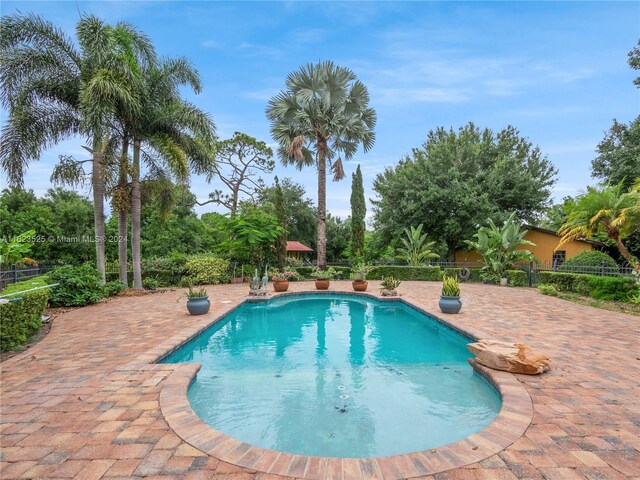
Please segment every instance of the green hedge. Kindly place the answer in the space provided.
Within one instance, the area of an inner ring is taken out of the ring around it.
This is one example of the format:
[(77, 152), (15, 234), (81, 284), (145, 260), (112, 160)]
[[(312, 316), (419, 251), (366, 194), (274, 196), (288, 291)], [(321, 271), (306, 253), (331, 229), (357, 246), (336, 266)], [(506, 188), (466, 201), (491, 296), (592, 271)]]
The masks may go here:
[(617, 273), (619, 270), (619, 266), (613, 258), (604, 252), (596, 251), (584, 251), (566, 260), (563, 264), (559, 266), (558, 271), (570, 273), (595, 274), (601, 274), (603, 265), (605, 268), (605, 273)]
[[(352, 268), (344, 266), (331, 266), (337, 273), (336, 279), (350, 279), (351, 269)], [(292, 267), (291, 270), (295, 271), (304, 279), (311, 278), (311, 273), (315, 267), (303, 266), (305, 267)], [(369, 274), (367, 278), (371, 278)]]
[(629, 277), (620, 277), (600, 276), (584, 274), (577, 274), (557, 272), (539, 272), (540, 283), (553, 285), (560, 291), (571, 292), (598, 299), (605, 300), (627, 301), (630, 294), (634, 291), (635, 285), (634, 279)]
[[(13, 350), (25, 344), (31, 336), (38, 332), (42, 324), (41, 317), (47, 305), (49, 290), (45, 289), (13, 296), (23, 298), (15, 302), (0, 305), (0, 351)], [(7, 287), (1, 294), (12, 293), (6, 290), (18, 292), (21, 290), (26, 290), (40, 285), (34, 285), (34, 279), (29, 281), (21, 282), (11, 285), (11, 290)]]
[(48, 274), (50, 282), (59, 284), (50, 293), (51, 306), (75, 306), (79, 307), (95, 303), (102, 299), (104, 293), (101, 281), (100, 274), (95, 266), (91, 263), (87, 263), (77, 266), (65, 266), (59, 267)]
[(524, 287), (529, 285), (528, 272), (521, 270), (507, 270), (508, 286), (520, 287)]
[(400, 280), (437, 281), (442, 280), (443, 273), (440, 267), (426, 267), (392, 266), (377, 266), (372, 268), (367, 277), (372, 280), (379, 280), (383, 277), (393, 277)]

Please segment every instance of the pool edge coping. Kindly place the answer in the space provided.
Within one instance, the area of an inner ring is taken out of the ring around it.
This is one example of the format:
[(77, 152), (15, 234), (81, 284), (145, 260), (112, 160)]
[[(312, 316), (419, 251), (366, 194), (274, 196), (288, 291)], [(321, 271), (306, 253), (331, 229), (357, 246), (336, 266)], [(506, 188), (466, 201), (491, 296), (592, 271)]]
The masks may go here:
[(347, 458), (306, 456), (271, 450), (241, 442), (215, 429), (200, 419), (192, 408), (187, 396), (188, 389), (201, 367), (198, 363), (162, 364), (158, 362), (247, 302), (265, 302), (277, 297), (311, 294), (330, 294), (362, 296), (385, 302), (400, 302), (433, 318), (441, 324), (474, 340), (486, 338), (483, 333), (459, 327), (402, 297), (384, 297), (365, 292), (307, 290), (298, 292), (285, 292), (262, 298), (245, 297), (218, 314), (213, 318), (209, 315), (140, 356), (120, 369), (167, 369), (172, 371), (162, 384), (159, 401), (161, 413), (172, 430), (188, 444), (217, 459), (245, 468), (270, 474), (309, 479), (334, 478), (352, 472), (356, 478), (380, 478), (396, 480), (431, 475), (476, 463), (500, 452), (523, 436), (533, 418), (532, 400), (525, 388), (513, 374), (489, 369), (470, 359), (471, 366), (497, 389), (502, 399), (502, 407), (495, 419), (486, 428), (459, 441), (431, 449), (385, 457)]

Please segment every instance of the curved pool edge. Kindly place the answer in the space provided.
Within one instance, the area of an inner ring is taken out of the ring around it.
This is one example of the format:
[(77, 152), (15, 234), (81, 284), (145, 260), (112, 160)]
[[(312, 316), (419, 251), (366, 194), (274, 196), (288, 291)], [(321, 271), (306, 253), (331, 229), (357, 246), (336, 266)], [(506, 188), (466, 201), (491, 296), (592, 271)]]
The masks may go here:
[[(502, 407), (496, 418), (484, 429), (459, 441), (432, 449), (385, 457), (357, 458), (314, 457), (281, 452), (251, 445), (235, 439), (215, 429), (200, 419), (192, 408), (187, 396), (188, 389), (200, 369), (200, 364), (173, 364), (171, 374), (164, 380), (160, 393), (160, 409), (170, 428), (183, 440), (199, 450), (223, 461), (252, 470), (277, 475), (308, 479), (337, 478), (342, 476), (352, 478), (376, 478), (394, 480), (430, 475), (476, 463), (500, 452), (522, 437), (532, 421), (533, 409), (531, 398), (525, 388), (514, 375), (506, 372), (491, 370), (470, 359), (472, 367), (498, 389), (502, 399)], [(247, 301), (267, 301), (271, 298), (288, 295), (318, 294), (319, 292), (311, 290), (302, 292), (289, 292), (264, 299), (245, 299), (213, 319), (209, 318), (197, 322), (184, 333), (173, 337), (137, 359), (136, 363), (149, 365), (165, 357)], [(391, 301), (402, 302), (432, 317), (442, 324), (474, 340), (484, 337), (452, 324), (405, 299), (397, 297), (381, 297), (367, 293), (360, 293), (328, 291), (319, 294), (355, 295), (369, 297), (383, 302)]]

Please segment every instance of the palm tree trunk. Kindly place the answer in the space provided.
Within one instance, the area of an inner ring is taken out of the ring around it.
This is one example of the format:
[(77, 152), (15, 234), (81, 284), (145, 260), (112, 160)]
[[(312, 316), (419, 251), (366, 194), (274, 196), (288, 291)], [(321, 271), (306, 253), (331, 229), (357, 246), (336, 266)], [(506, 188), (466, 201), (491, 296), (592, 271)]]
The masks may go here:
[(105, 261), (105, 228), (104, 205), (104, 180), (103, 151), (99, 141), (94, 141), (93, 148), (92, 175), (92, 184), (94, 207), (95, 243), (96, 249), (96, 260), (97, 268), (101, 275), (102, 284), (106, 284)]
[(621, 240), (619, 236), (615, 237), (617, 238), (614, 238), (617, 247), (620, 252), (624, 258), (628, 261), (630, 265), (634, 266), (634, 259), (633, 257)]
[(118, 212), (118, 249), (119, 271), (119, 280), (129, 287), (128, 278), (128, 211), (126, 203), (124, 201), (128, 180), (128, 146), (129, 144), (128, 137), (125, 133), (123, 143), (120, 164), (118, 194), (116, 205)]
[(133, 269), (134, 289), (143, 289), (141, 270), (141, 204), (140, 181), (140, 140), (135, 138), (133, 149), (132, 193), (131, 214), (132, 212), (132, 253)]
[(318, 147), (317, 158), (318, 170), (318, 194), (317, 227), (317, 265), (319, 269), (326, 270), (326, 245), (327, 241), (326, 236), (326, 143), (319, 137), (317, 143)]

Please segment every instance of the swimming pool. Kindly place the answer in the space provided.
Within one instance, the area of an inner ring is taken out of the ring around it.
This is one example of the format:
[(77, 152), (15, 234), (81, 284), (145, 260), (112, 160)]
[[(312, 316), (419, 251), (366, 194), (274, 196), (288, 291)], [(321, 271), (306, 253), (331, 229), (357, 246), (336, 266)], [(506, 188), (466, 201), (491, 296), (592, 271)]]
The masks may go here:
[(241, 441), (262, 447), (296, 454), (332, 457), (362, 457), (385, 456), (433, 448), (459, 440), (483, 429), (496, 417), (501, 407), (501, 397), (489, 383), (469, 366), (466, 345), (471, 340), (402, 302), (383, 302), (364, 296), (328, 294), (304, 294), (278, 297), (267, 302), (243, 304), (164, 359), (164, 363), (197, 362), (203, 366), (187, 392), (193, 410), (209, 425)]

